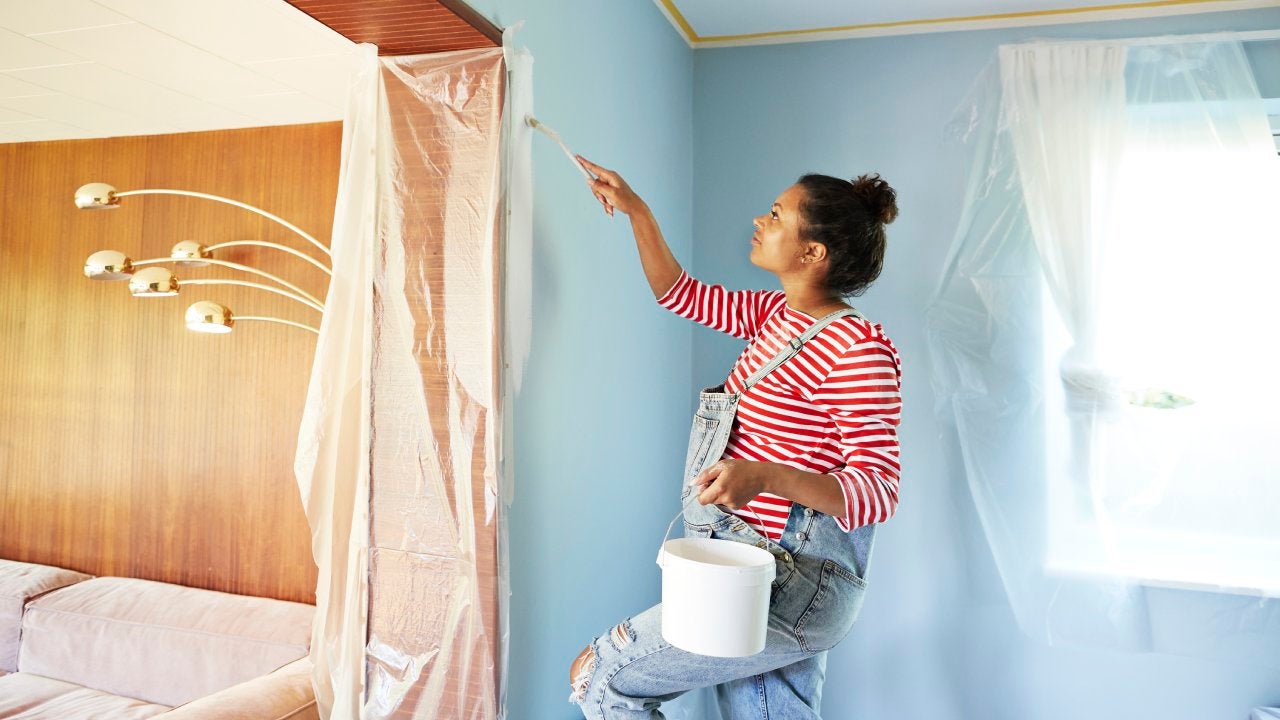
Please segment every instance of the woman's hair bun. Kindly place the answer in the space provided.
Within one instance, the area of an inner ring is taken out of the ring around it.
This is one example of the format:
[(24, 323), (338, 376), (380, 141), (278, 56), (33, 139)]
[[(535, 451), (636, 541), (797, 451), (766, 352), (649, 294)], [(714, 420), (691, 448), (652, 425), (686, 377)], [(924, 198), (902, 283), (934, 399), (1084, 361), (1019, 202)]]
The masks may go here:
[(895, 219), (898, 213), (895, 191), (877, 174), (862, 175), (851, 181), (823, 174), (805, 174), (798, 179), (797, 186), (804, 192), (800, 204), (802, 238), (827, 247), (829, 261), (825, 279), (827, 288), (843, 296), (859, 296), (878, 276), (882, 270), (887, 240), (885, 225)]
[(888, 224), (894, 221), (898, 214), (898, 210), (896, 202), (896, 193), (891, 186), (876, 173), (862, 175), (852, 180), (852, 193), (864, 206), (874, 219), (883, 224)]

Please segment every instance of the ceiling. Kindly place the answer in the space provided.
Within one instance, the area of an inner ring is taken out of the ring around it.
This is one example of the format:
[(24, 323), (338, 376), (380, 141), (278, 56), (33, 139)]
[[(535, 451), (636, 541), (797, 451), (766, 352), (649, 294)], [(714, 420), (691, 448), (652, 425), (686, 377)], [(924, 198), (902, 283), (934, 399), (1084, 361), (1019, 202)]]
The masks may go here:
[[(388, 55), (496, 45), (499, 30), (458, 0), (89, 0), (0, 0), (0, 143), (153, 134), (340, 120), (343, 116), (350, 51), (356, 42), (375, 42)], [(1133, 0), (1102, 6), (1083, 0), (811, 0), (785, 3), (775, 0), (653, 0), (693, 47), (786, 42), (1064, 22), (1164, 14), (1280, 6), (1280, 0)]]
[(1196, 13), (1280, 6), (1280, 0), (989, 0), (806, 0), (787, 2), (767, 0), (653, 0), (692, 47), (711, 47), (823, 40), (845, 38), (1120, 19), (1161, 15)]
[(33, 0), (0, 0), (0, 143), (155, 134), (341, 120), (344, 113), (351, 50), (357, 42), (375, 42), (383, 55), (412, 54), (501, 45), (501, 31), (459, 0)]
[(0, 0), (0, 142), (149, 134), (337, 120), (342, 118), (347, 84), (347, 57), (354, 43), (280, 0)]

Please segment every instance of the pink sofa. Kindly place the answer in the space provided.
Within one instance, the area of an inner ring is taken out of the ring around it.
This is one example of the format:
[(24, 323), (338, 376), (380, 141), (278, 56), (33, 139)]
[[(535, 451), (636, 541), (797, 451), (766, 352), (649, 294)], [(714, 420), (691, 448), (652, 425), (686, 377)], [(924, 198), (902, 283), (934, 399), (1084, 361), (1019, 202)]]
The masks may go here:
[(90, 718), (190, 720), (221, 718), (251, 720), (318, 719), (308, 657), (313, 605), (230, 594), (132, 578), (94, 577), (56, 567), (0, 560), (0, 718), (86, 720)]

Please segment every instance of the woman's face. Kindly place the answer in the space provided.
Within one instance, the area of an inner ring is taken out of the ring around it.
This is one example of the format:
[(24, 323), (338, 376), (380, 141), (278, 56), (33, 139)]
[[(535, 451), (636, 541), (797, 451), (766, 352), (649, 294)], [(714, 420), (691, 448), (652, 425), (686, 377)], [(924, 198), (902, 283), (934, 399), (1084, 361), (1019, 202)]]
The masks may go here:
[(750, 260), (755, 265), (779, 275), (787, 273), (802, 267), (801, 258), (807, 244), (800, 238), (800, 203), (803, 197), (803, 189), (793, 184), (778, 196), (768, 211), (752, 220), (756, 230), (751, 240)]

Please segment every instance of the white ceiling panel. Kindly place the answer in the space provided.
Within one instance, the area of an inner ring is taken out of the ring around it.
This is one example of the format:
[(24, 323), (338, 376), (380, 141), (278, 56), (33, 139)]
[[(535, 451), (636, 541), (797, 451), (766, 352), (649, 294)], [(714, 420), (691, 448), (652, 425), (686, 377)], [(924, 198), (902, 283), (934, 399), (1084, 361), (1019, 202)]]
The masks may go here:
[(47, 88), (34, 84), (24, 82), (10, 75), (0, 74), (0, 98), (52, 94), (52, 91)]
[(287, 87), (237, 64), (174, 38), (149, 26), (135, 23), (49, 34), (40, 36), (41, 41), (171, 89), (202, 99), (209, 99), (288, 91)]
[(110, 10), (91, 0), (0, 0), (0, 25), (22, 35), (28, 36), (41, 33), (71, 30), (125, 23), (131, 20)]
[(46, 44), (0, 27), (0, 73), (7, 70), (72, 63), (82, 60), (79, 56), (59, 50)]
[(330, 105), (301, 92), (242, 97), (224, 101), (221, 104), (234, 111), (260, 120), (257, 125), (290, 124), (308, 122), (308, 118), (320, 113), (333, 110)]
[(0, 0), (0, 143), (206, 130), (340, 120), (343, 114), (354, 43), (281, 0)]
[[(150, 122), (173, 126), (183, 130), (207, 129), (211, 127), (243, 127), (256, 124), (256, 120), (223, 107), (168, 89), (97, 63), (87, 62), (82, 64), (15, 71), (7, 76), (26, 81), (26, 86), (77, 96), (117, 110), (129, 112)], [(3, 93), (5, 76), (0, 74), (0, 97)]]
[(266, 60), (332, 54), (351, 47), (350, 41), (320, 24), (284, 2), (263, 2), (259, 0), (222, 0), (199, 3), (158, 0), (97, 0), (100, 4), (111, 8), (121, 14), (192, 45), (236, 63), (248, 63)]
[(351, 66), (350, 56), (346, 53), (314, 57), (296, 58), (249, 63), (245, 66), (281, 83), (305, 92), (337, 108), (344, 108)]
[(0, 125), (17, 122), (29, 122), (38, 119), (30, 114), (6, 107), (0, 103)]
[(5, 142), (26, 142), (84, 138), (95, 137), (94, 133), (80, 128), (49, 120), (30, 120), (32, 121), (0, 124), (0, 138)]
[(80, 98), (61, 94), (0, 99), (0, 108), (21, 112), (31, 117), (51, 120), (92, 132), (110, 135), (150, 134), (180, 131), (178, 127), (168, 126), (134, 114), (120, 111)]

